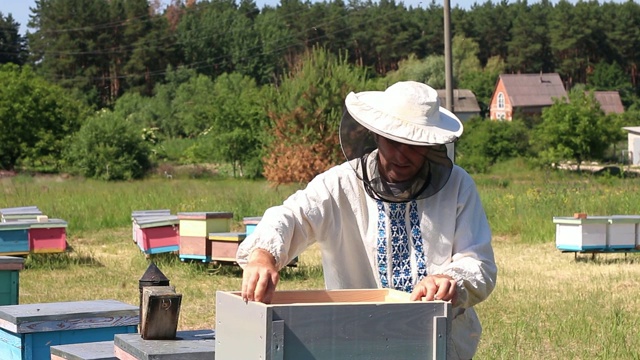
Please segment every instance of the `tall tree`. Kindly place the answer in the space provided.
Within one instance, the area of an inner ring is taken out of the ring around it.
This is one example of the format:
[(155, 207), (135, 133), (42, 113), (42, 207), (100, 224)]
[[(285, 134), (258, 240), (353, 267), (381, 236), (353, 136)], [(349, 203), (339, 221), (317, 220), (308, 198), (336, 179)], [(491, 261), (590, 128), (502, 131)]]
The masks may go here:
[(511, 39), (508, 43), (508, 53), (507, 64), (509, 72), (523, 73), (554, 72), (551, 50), (549, 46), (548, 25), (547, 19), (552, 8), (552, 6), (548, 0), (545, 0), (540, 3), (528, 5), (526, 1), (517, 2), (514, 6), (514, 13), (513, 26), (511, 30)]
[(214, 0), (210, 2), (199, 2), (188, 8), (177, 29), (178, 42), (183, 50), (186, 64), (200, 73), (211, 76), (214, 78), (225, 72), (232, 72), (234, 68), (232, 55), (233, 40), (239, 36), (232, 31), (239, 31), (234, 27), (234, 23), (238, 17), (235, 2), (231, 0)]
[(611, 30), (607, 32), (609, 35), (612, 46), (619, 57), (618, 61), (623, 67), (627, 73), (632, 84), (636, 89), (640, 84), (640, 4), (633, 1), (627, 1), (623, 4), (618, 5), (610, 4), (603, 4), (604, 14), (613, 14), (609, 17), (604, 19), (608, 24)]
[(109, 101), (109, 84), (105, 77), (108, 75), (110, 51), (105, 41), (108, 36), (106, 30), (113, 26), (109, 21), (109, 8), (106, 0), (36, 0), (33, 15), (28, 27), (38, 29), (33, 33), (28, 33), (32, 59), (37, 65), (38, 71), (49, 80), (59, 84), (66, 88), (77, 89), (93, 102), (97, 104), (103, 104)]
[(1, 11), (0, 13), (0, 64), (11, 63), (21, 65), (25, 63), (27, 55), (26, 40), (19, 32), (20, 24), (14, 20), (11, 14), (9, 14), (5, 17)]

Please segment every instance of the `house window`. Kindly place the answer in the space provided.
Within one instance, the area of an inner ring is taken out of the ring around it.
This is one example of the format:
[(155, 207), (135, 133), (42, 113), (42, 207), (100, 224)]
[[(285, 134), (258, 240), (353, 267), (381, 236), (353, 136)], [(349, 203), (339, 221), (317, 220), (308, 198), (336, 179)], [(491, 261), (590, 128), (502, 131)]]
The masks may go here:
[(498, 109), (504, 109), (505, 107), (505, 98), (503, 93), (502, 92), (498, 94), (497, 101), (497, 105)]
[(496, 119), (503, 121), (507, 118), (506, 117), (505, 113), (501, 112), (497, 113), (496, 114)]

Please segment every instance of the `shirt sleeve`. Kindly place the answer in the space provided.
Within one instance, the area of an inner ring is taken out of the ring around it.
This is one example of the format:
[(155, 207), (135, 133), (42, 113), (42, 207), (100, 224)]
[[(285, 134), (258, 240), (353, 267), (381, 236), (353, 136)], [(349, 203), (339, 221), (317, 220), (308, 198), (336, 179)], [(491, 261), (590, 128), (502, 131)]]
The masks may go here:
[(341, 201), (345, 206), (345, 183), (350, 183), (342, 177), (342, 167), (338, 167), (316, 176), (304, 189), (298, 191), (292, 195), (281, 205), (267, 209), (251, 235), (244, 240), (239, 247), (237, 254), (237, 262), (242, 268), (246, 265), (249, 256), (254, 249), (263, 249), (269, 252), (274, 256), (278, 268), (281, 269), (313, 243), (320, 237), (338, 237), (341, 226), (341, 221), (339, 207)]
[(457, 283), (458, 296), (455, 305), (456, 307), (469, 308), (486, 299), (494, 289), (497, 275), (497, 268), (491, 243), (491, 231), (478, 193), (475, 184), (468, 174), (466, 174), (467, 179), (461, 183), (462, 187), (458, 195), (458, 200), (454, 240), (452, 250), (452, 261), (443, 272), (455, 279)]

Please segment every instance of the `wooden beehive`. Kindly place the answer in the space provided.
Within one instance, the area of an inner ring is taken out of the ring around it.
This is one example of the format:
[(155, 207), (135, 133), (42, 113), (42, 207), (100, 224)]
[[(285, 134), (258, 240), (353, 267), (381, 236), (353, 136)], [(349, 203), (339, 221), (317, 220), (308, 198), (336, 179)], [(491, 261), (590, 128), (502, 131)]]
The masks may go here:
[(24, 269), (24, 258), (15, 256), (0, 256), (0, 306), (9, 305), (16, 305), (19, 301), (19, 271)]
[(119, 360), (115, 355), (114, 346), (114, 341), (101, 341), (99, 342), (92, 342), (73, 344), (50, 346), (51, 360)]
[(212, 261), (226, 261), (228, 262), (235, 261), (235, 259), (239, 244), (245, 239), (246, 235), (245, 233), (233, 232), (227, 233), (209, 233), (208, 239), (211, 244), (211, 252), (210, 257)]
[(447, 358), (447, 346), (451, 324), (451, 304), (447, 302), (421, 302), (409, 301), (409, 294), (389, 289), (357, 290), (277, 291), (271, 304), (243, 301), (239, 292), (217, 291), (216, 310), (216, 360), (245, 359), (356, 359), (381, 360), (424, 359), (443, 360)]
[(139, 230), (139, 225), (138, 227), (137, 221), (148, 217), (169, 216), (171, 215), (169, 209), (159, 209), (157, 210), (139, 210), (133, 211), (131, 216), (132, 224), (132, 237), (134, 242), (137, 242), (137, 236), (142, 234), (136, 231)]
[(245, 226), (245, 232), (248, 237), (255, 229), (257, 225), (262, 218), (263, 217), (246, 217), (244, 218), (243, 219), (243, 223)]
[(66, 237), (67, 222), (61, 219), (47, 219), (43, 221), (30, 222), (30, 227), (28, 233), (30, 252), (35, 253), (58, 253), (66, 251), (67, 241), (66, 243), (67, 235)]
[(20, 221), (31, 220), (35, 220), (39, 216), (43, 214), (36, 206), (27, 206), (23, 207), (18, 207), (6, 208), (0, 209), (0, 217), (2, 222)]
[(111, 341), (116, 333), (136, 333), (139, 320), (139, 307), (112, 300), (95, 300), (85, 301), (13, 305), (0, 307), (0, 359), (18, 359), (23, 360), (50, 359), (50, 346), (99, 341)]
[(231, 220), (234, 214), (230, 212), (181, 212), (177, 214), (180, 221), (180, 236), (193, 237), (199, 237), (206, 238), (210, 232), (230, 232)]
[(607, 235), (607, 247), (612, 250), (627, 249), (633, 249), (636, 245), (638, 234), (638, 225), (640, 222), (640, 216), (630, 215), (614, 215), (610, 217)]
[(559, 250), (570, 251), (583, 251), (604, 250), (607, 246), (607, 229), (610, 218), (603, 216), (588, 216), (586, 217), (554, 217), (553, 221), (556, 225), (556, 246)]
[(25, 255), (29, 253), (29, 238), (28, 240), (29, 223), (23, 222), (16, 221), (12, 222), (0, 223), (0, 255)]
[(212, 330), (187, 330), (183, 331), (178, 331), (174, 340), (145, 340), (138, 334), (118, 334), (114, 336), (115, 353), (118, 359), (123, 360), (199, 360), (219, 358), (215, 355), (215, 347), (214, 334)]
[(139, 217), (135, 219), (135, 234), (136, 241), (141, 250), (146, 254), (153, 254), (179, 251), (179, 218), (175, 215), (159, 215), (157, 216), (151, 216)]

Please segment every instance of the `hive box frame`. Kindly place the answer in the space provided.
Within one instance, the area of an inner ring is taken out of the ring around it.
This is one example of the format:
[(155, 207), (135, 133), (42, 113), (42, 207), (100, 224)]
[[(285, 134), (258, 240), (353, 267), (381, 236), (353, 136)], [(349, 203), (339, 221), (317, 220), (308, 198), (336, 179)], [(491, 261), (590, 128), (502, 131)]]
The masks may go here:
[(443, 360), (447, 358), (447, 347), (451, 325), (451, 303), (441, 301), (427, 302), (409, 301), (409, 294), (390, 289), (277, 291), (270, 304), (243, 301), (239, 292), (216, 292), (216, 360), (245, 359), (281, 360), (308, 359), (365, 359), (369, 360), (408, 359)]

